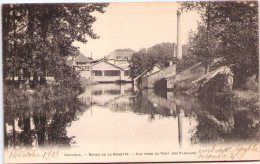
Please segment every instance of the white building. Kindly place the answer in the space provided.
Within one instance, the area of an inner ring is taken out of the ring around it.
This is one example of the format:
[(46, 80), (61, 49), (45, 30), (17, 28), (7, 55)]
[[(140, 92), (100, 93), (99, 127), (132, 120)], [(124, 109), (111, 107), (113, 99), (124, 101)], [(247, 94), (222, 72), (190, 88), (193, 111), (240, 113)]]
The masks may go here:
[(135, 51), (134, 51), (130, 49), (119, 49), (121, 50), (116, 50), (109, 54), (106, 58), (102, 59), (97, 62), (93, 62), (87, 57), (82, 54), (78, 55), (75, 59), (67, 63), (72, 65), (74, 69), (80, 72), (81, 77), (88, 79), (90, 79), (95, 82), (131, 82), (132, 80), (130, 77), (129, 65), (129, 61)]
[(92, 65), (92, 77), (93, 81), (100, 82), (130, 82), (132, 81), (129, 74), (129, 70), (126, 70), (116, 65), (111, 63), (107, 60), (103, 59), (105, 60), (100, 60), (100, 61)]

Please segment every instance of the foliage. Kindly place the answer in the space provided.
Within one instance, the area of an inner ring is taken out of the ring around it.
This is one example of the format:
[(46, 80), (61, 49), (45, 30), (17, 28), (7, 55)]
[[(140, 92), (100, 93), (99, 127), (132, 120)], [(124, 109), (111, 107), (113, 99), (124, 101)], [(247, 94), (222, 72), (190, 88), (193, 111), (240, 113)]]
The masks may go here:
[(224, 59), (222, 63), (224, 65), (229, 65), (232, 69), (234, 73), (234, 86), (241, 87), (245, 82), (248, 77), (254, 74), (258, 74), (258, 55), (259, 51), (258, 44), (258, 4), (254, 1), (244, 1), (222, 2), (215, 2), (209, 1), (205, 2), (201, 1), (202, 2), (183, 2), (181, 5), (181, 9), (186, 11), (195, 10), (199, 13), (202, 19), (202, 24), (199, 25), (197, 32), (192, 34), (190, 40), (189, 48), (191, 52), (199, 56), (206, 61), (210, 58), (214, 58), (223, 57)]
[(174, 56), (174, 44), (172, 43), (160, 43), (162, 44), (157, 44), (147, 49), (147, 53), (150, 54), (151, 54), (152, 58), (154, 59), (156, 64), (161, 68), (169, 65), (169, 61), (173, 60)]
[(30, 108), (36, 106), (40, 106), (46, 103), (53, 101), (71, 99), (78, 95), (78, 90), (74, 90), (70, 88), (70, 86), (53, 85), (47, 86), (37, 86), (33, 92), (32, 89), (30, 93), (30, 91), (20, 90), (18, 88), (11, 85), (4, 85), (4, 89), (3, 91), (5, 96), (4, 97), (4, 109), (7, 110), (21, 109), (26, 108)]
[(244, 140), (246, 138), (251, 140), (258, 141), (259, 139), (259, 129), (260, 125), (259, 120), (260, 111), (259, 113), (258, 97), (252, 97), (249, 101), (243, 98), (237, 97), (234, 93), (226, 91), (227, 92), (220, 92), (209, 90), (211, 94), (199, 96), (204, 113), (208, 114), (199, 114), (197, 117), (199, 123), (197, 126), (197, 131), (195, 135), (200, 142), (204, 142), (221, 141), (232, 138)]
[(211, 51), (212, 50), (210, 45), (212, 45), (211, 36), (212, 24), (212, 20), (211, 18), (214, 12), (214, 7), (212, 7), (212, 2), (207, 2), (209, 1), (205, 2), (185, 2), (181, 3), (181, 10), (185, 10), (187, 11), (195, 9), (200, 15), (202, 19), (203, 23), (203, 25), (199, 25), (198, 29), (198, 33), (191, 33), (189, 44), (189, 51), (195, 55), (198, 55), (199, 58), (204, 65), (205, 67), (205, 73), (207, 73), (209, 68), (209, 64), (211, 61), (213, 55)]
[(87, 36), (94, 39), (99, 37), (93, 33), (92, 26), (96, 19), (91, 13), (96, 12), (104, 12), (103, 8), (107, 6), (107, 3), (88, 3), (72, 4), (66, 3), (64, 4), (6, 4), (2, 6), (3, 15), (2, 19), (3, 29), (3, 47), (4, 79), (11, 76), (14, 77), (14, 75), (17, 71), (20, 81), (24, 79), (28, 81), (32, 75), (36, 84), (38, 83), (38, 76), (45, 83), (46, 72), (50, 72), (56, 67), (61, 65), (66, 62), (64, 59), (69, 55), (76, 55), (76, 49), (71, 45), (75, 41), (86, 43), (87, 41)]
[(214, 37), (214, 28), (211, 28), (209, 33), (207, 32), (207, 28), (201, 24), (200, 23), (197, 29), (197, 32), (191, 31), (189, 35), (188, 50), (189, 54), (191, 54), (197, 57), (192, 57), (195, 58), (202, 63), (205, 67), (205, 73), (207, 73), (209, 68), (208, 66), (212, 61), (215, 58), (219, 57), (220, 52), (221, 48), (220, 41)]
[(223, 47), (221, 56), (222, 55), (226, 60), (224, 64), (229, 64), (234, 72), (234, 85), (240, 87), (245, 84), (247, 77), (248, 77), (254, 74), (258, 75), (259, 67), (259, 58), (258, 56), (259, 52), (258, 41), (259, 37), (258, 30), (258, 2), (241, 2), (239, 3), (227, 3), (224, 9), (218, 8), (220, 16), (215, 18), (220, 22), (224, 22), (216, 24), (218, 25), (220, 30), (216, 33), (219, 38), (221, 38)]
[(133, 78), (139, 75), (145, 71), (145, 70), (150, 71), (155, 66), (153, 65), (157, 65), (160, 67), (164, 67), (169, 66), (169, 62), (173, 60), (174, 52), (174, 44), (170, 43), (160, 43), (162, 44), (157, 44), (147, 49), (140, 49), (137, 53), (133, 54), (133, 55), (130, 61), (129, 60), (130, 66), (130, 76)]
[(174, 58), (173, 63), (177, 64), (176, 65), (176, 72), (179, 73), (185, 70), (186, 69), (187, 69), (199, 62), (199, 61), (195, 55), (186, 55), (188, 56), (184, 56), (180, 59), (176, 58)]
[(136, 53), (133, 54), (131, 60), (129, 61), (130, 75), (133, 78), (139, 75), (145, 71), (146, 70), (150, 71), (155, 63), (155, 60), (145, 51), (144, 51), (141, 50)]
[[(237, 135), (241, 138), (249, 137), (251, 138), (255, 138), (255, 136), (259, 143), (260, 127), (260, 117), (259, 104), (258, 106), (255, 102), (253, 103), (248, 103), (246, 107), (249, 110), (241, 110), (236, 113), (234, 117), (236, 118), (235, 121), (235, 127), (233, 135)], [(242, 120), (244, 121), (241, 121)]]

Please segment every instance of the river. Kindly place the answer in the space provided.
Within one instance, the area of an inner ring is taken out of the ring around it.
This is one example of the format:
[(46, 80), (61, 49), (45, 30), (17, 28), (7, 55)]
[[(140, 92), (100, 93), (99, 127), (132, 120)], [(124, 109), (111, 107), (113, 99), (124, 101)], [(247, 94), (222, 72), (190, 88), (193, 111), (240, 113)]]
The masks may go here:
[(4, 128), (5, 144), (5, 148), (40, 147), (68, 147), (75, 149), (91, 150), (92, 152), (114, 148), (120, 152), (126, 148), (136, 150), (148, 151), (155, 147), (174, 147), (178, 148), (200, 144), (215, 143), (215, 142), (252, 141), (258, 140), (255, 130), (254, 123), (247, 115), (236, 114), (231, 110), (214, 110), (205, 104), (207, 103), (197, 99), (196, 97), (183, 94), (163, 91), (145, 90), (140, 92), (130, 84), (119, 84), (110, 83), (106, 84), (98, 84), (87, 87), (85, 92), (76, 99), (68, 101), (62, 101), (47, 103), (43, 106), (14, 111), (6, 111)]

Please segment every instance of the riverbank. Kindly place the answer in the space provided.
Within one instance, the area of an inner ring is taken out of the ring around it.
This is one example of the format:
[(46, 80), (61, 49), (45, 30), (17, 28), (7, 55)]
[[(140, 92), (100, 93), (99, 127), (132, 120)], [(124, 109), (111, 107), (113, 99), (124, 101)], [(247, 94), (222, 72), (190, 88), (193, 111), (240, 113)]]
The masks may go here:
[(40, 106), (46, 103), (53, 101), (61, 100), (72, 99), (74, 98), (84, 91), (84, 88), (81, 86), (74, 86), (72, 87), (63, 85), (55, 84), (50, 84), (46, 85), (40, 85), (36, 87), (33, 89), (20, 89), (16, 87), (13, 85), (4, 85), (3, 89), (4, 95), (4, 108), (5, 110), (12, 109), (19, 109), (31, 107)]

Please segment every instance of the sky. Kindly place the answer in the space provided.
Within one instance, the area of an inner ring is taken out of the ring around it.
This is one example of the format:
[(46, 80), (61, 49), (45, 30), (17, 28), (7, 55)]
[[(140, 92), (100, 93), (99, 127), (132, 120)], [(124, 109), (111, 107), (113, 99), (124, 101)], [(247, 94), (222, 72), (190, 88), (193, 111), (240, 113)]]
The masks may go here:
[[(101, 58), (115, 50), (118, 49), (130, 48), (136, 51), (142, 48), (148, 48), (156, 44), (164, 42), (169, 42), (176, 43), (177, 37), (177, 13), (178, 4), (175, 2), (127, 2), (123, 3), (117, 2), (112, 2), (109, 6), (105, 8), (105, 14), (98, 13), (94, 13), (97, 19), (92, 28), (96, 34), (101, 37), (98, 39), (88, 39), (87, 44), (76, 42), (72, 45), (79, 47), (81, 53), (89, 57), (91, 56), (91, 51), (94, 59)], [(197, 23), (200, 19), (198, 15), (195, 11), (184, 13), (181, 16), (181, 39), (182, 44), (186, 43), (188, 39), (189, 30), (196, 30), (197, 26)]]

